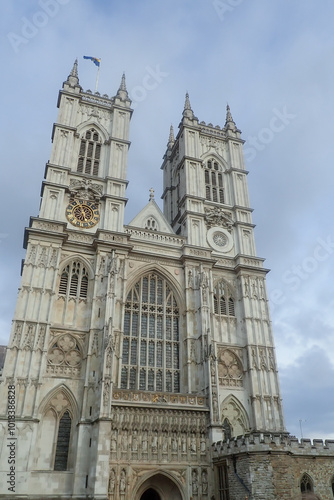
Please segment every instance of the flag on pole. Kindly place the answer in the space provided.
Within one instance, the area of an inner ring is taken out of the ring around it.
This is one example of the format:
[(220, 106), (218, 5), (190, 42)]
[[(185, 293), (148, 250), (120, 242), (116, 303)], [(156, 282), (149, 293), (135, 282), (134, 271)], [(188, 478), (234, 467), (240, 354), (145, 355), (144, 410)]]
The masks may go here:
[(101, 58), (97, 58), (89, 56), (83, 56), (84, 59), (88, 59), (92, 61), (97, 67), (100, 67)]

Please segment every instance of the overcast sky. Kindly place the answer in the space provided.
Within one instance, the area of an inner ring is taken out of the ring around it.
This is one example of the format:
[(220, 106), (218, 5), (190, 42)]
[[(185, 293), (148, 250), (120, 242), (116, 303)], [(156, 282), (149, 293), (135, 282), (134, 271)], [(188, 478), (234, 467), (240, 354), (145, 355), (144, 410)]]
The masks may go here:
[(334, 101), (334, 4), (332, 0), (173, 0), (159, 1), (149, 0), (15, 0), (2, 3), (1, 28), (2, 68), (1, 143), (2, 177), (0, 198), (2, 218), (0, 233), (0, 344), (7, 344), (20, 280), (23, 231), (30, 217), (38, 214), (44, 167), (50, 155), (52, 123), (57, 119), (57, 94), (78, 56), (80, 83), (85, 90), (95, 88), (96, 68), (92, 62), (83, 60), (83, 54), (102, 58), (98, 91), (115, 96), (124, 70), (135, 110), (130, 131), (131, 145), (129, 159), (126, 223), (148, 202), (149, 188), (154, 187), (158, 204), (162, 191), (162, 173), (160, 169), (171, 123), (176, 131), (182, 115), (185, 92), (189, 92), (191, 105), (198, 120), (222, 126), (225, 122), (225, 108), (228, 101), (234, 119), (246, 141), (245, 152), (258, 255), (266, 259), (265, 266), (272, 269), (267, 278), (287, 429), (299, 438), (302, 432), (305, 438), (334, 438), (334, 314), (334, 231), (333, 224), (334, 148), (333, 131)]

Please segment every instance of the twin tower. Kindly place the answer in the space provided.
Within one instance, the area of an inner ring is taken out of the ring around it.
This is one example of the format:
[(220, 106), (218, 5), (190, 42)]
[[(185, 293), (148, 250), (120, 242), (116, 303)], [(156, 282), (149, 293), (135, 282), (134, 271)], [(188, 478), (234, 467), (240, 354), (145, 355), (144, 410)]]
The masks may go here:
[[(51, 159), (46, 165), (39, 216), (31, 217), (25, 240), (27, 250), (3, 375), (0, 404), (1, 474), (0, 498), (55, 499), (143, 500), (234, 499), (233, 490), (248, 496), (251, 487), (229, 458), (216, 460), (213, 443), (232, 443), (237, 436), (278, 435), (286, 437), (265, 280), (267, 271), (256, 254), (243, 153), (243, 141), (228, 106), (224, 127), (197, 121), (187, 95), (177, 136), (171, 128), (163, 163), (163, 214), (151, 194), (148, 203), (128, 225), (124, 225), (131, 107), (124, 76), (115, 97), (82, 91), (76, 61), (59, 94), (57, 123), (53, 126)], [(14, 464), (8, 463), (13, 450)]]

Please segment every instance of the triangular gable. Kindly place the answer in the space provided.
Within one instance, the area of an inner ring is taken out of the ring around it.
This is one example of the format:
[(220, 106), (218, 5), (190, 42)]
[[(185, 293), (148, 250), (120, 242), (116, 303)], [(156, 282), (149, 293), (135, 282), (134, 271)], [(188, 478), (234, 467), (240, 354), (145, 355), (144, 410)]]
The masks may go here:
[(128, 225), (134, 227), (138, 228), (149, 229), (157, 231), (171, 234), (175, 234), (162, 212), (154, 200), (153, 198), (131, 221)]

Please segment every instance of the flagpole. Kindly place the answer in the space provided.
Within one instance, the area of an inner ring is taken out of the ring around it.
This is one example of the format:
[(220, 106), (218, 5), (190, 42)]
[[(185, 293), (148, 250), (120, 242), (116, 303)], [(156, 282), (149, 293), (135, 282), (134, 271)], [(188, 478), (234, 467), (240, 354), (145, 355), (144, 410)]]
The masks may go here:
[(98, 86), (99, 74), (100, 68), (100, 64), (99, 64), (97, 72), (96, 82), (95, 89), (95, 94), (97, 91)]

